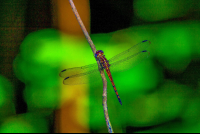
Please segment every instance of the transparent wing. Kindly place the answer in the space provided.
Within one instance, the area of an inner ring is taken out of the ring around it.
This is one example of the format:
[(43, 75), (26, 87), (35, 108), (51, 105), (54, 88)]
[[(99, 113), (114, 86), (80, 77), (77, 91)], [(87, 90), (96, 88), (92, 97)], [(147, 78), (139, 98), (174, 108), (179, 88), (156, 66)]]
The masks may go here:
[(109, 63), (111, 64), (115, 62), (116, 63), (117, 61), (121, 61), (129, 59), (129, 57), (135, 57), (133, 56), (138, 54), (136, 53), (139, 53), (143, 51), (147, 50), (147, 49), (150, 45), (151, 42), (147, 40), (145, 40), (133, 46), (127, 50), (120, 53), (116, 55), (110, 59), (109, 58)]
[[(71, 85), (86, 84), (88, 79), (88, 77), (98, 77), (98, 76), (98, 72), (100, 76), (100, 74), (98, 69), (98, 65), (99, 64), (95, 63), (93, 64), (92, 64), (80, 67), (76, 67), (62, 70), (59, 75), (61, 76), (59, 77), (65, 78), (63, 82), (66, 85)], [(97, 76), (95, 76), (96, 74)]]
[(126, 58), (115, 62), (111, 64), (110, 63), (110, 68), (111, 72), (118, 71), (123, 71), (132, 67), (136, 65), (143, 60), (147, 58), (150, 54), (148, 51), (144, 50), (144, 51), (139, 52), (130, 56)]
[[(145, 49), (150, 45), (150, 41), (146, 40), (143, 41), (137, 44), (125, 51), (115, 56), (109, 60), (111, 72), (112, 71), (122, 70), (130, 68), (130, 66), (128, 65), (132, 64), (136, 65), (136, 64), (149, 56), (149, 52)], [(95, 64), (92, 64), (80, 67), (71, 68), (62, 70), (59, 75), (61, 76), (59, 77), (65, 78), (63, 82), (66, 85), (71, 85), (84, 84), (88, 83), (88, 77), (92, 78), (93, 83), (94, 82), (100, 80), (101, 80), (100, 74), (99, 72), (97, 63), (93, 63)]]
[(63, 84), (68, 85), (74, 85), (85, 84), (89, 83), (89, 78), (92, 78), (92, 82), (99, 82), (97, 81), (101, 80), (101, 76), (99, 70), (97, 69), (98, 70), (94, 69), (96, 70), (92, 70), (88, 72), (82, 73), (76, 75), (72, 75), (68, 77), (67, 77), (63, 80)]
[(80, 74), (91, 71), (92, 70), (96, 70), (97, 69), (98, 71), (98, 67), (97, 63), (92, 63), (94, 64), (85, 65), (87, 66), (78, 67), (70, 68), (62, 70), (59, 75), (60, 77), (64, 78), (74, 75)]
[(127, 50), (113, 57), (109, 60), (108, 60), (110, 64), (110, 67), (111, 71), (122, 71), (131, 67), (132, 67), (132, 64), (136, 65), (137, 64), (148, 57), (150, 55), (149, 51), (147, 51), (148, 46), (149, 48), (150, 42), (151, 41), (145, 40), (133, 46)]

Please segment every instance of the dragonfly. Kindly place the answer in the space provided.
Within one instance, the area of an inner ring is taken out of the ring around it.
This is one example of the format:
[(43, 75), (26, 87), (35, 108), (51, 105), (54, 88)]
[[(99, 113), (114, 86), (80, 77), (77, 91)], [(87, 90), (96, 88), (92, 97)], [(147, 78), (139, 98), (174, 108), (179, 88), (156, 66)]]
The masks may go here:
[[(116, 95), (120, 104), (122, 105), (122, 103), (117, 90), (111, 74), (111, 71), (121, 68), (126, 68), (128, 63), (133, 63), (135, 64), (146, 58), (150, 55), (149, 51), (147, 49), (151, 43), (149, 40), (145, 40), (120, 53), (114, 56), (110, 59), (108, 60), (106, 59), (103, 51), (101, 50), (96, 51), (95, 56), (96, 60), (98, 60), (100, 64), (100, 69), (101, 69), (105, 70), (112, 85), (114, 89)], [(63, 84), (68, 85), (73, 85), (84, 84), (88, 83), (87, 78), (94, 75), (96, 77), (98, 74), (100, 77), (99, 69), (97, 63), (93, 63), (95, 64), (90, 64), (85, 66), (79, 67), (70, 68), (62, 70), (59, 75), (60, 75), (60, 77), (64, 78), (63, 83)], [(96, 81), (96, 79), (92, 79), (95, 81)]]

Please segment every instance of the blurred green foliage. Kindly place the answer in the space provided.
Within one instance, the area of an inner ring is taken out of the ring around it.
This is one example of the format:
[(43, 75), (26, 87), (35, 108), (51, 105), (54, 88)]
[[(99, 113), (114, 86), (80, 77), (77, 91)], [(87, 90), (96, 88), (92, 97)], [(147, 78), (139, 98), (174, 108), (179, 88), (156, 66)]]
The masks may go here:
[[(150, 57), (132, 68), (123, 72), (111, 72), (119, 94), (122, 101), (122, 106), (119, 105), (113, 90), (111, 84), (108, 84), (108, 108), (111, 122), (113, 126), (114, 130), (123, 130), (128, 126), (140, 127), (153, 126), (159, 126), (156, 128), (146, 132), (199, 132), (198, 128), (199, 124), (200, 98), (199, 100), (200, 92), (199, 93), (200, 85), (199, 83), (200, 79), (199, 67), (200, 53), (199, 37), (200, 25), (199, 21), (191, 21), (187, 20), (183, 21), (171, 21), (169, 19), (186, 16), (190, 12), (192, 7), (199, 10), (199, 8), (194, 1), (167, 1), (163, 0), (159, 1), (136, 1), (134, 3), (135, 12), (138, 17), (146, 21), (160, 21), (169, 20), (169, 21), (161, 23), (136, 26), (118, 31), (108, 34), (109, 40), (105, 38), (103, 34), (93, 35), (94, 42), (105, 42), (104, 39), (106, 39), (112, 47), (112, 48), (103, 52), (115, 55), (114, 54), (117, 46), (122, 51), (127, 49), (127, 39), (130, 46), (136, 44), (142, 40), (147, 39), (151, 41), (152, 43), (149, 49), (150, 53)], [(100, 125), (105, 122), (103, 118), (101, 107), (101, 96), (94, 96), (103, 92), (99, 90), (90, 90), (91, 96), (91, 112), (90, 114), (91, 118), (90, 123), (91, 129), (95, 132), (106, 132), (106, 126)], [(91, 89), (98, 89), (98, 85), (92, 85)], [(170, 130), (166, 128), (170, 126)], [(107, 49), (111, 46), (106, 46)], [(133, 132), (135, 131), (133, 127)]]
[(27, 114), (22, 114), (15, 117), (11, 117), (7, 119), (8, 120), (4, 122), (1, 127), (0, 130), (1, 133), (45, 133), (49, 132), (48, 128), (48, 124), (47, 120), (37, 114), (29, 113), (25, 113)]
[(49, 108), (53, 109), (53, 108), (57, 107), (59, 100), (59, 83), (58, 79), (59, 69), (61, 62), (63, 54), (62, 52), (60, 36), (59, 32), (53, 29), (46, 29), (30, 34), (25, 38), (20, 47), (20, 52), (13, 62), (14, 67), (14, 71), (17, 77), (27, 85), (24, 91), (24, 96), (28, 104), (28, 109), (34, 110), (30, 107), (41, 108)]
[[(187, 133), (190, 128), (192, 133), (200, 131), (194, 127), (191, 127), (190, 123), (198, 127), (200, 117), (198, 114), (200, 110), (200, 100), (199, 98), (200, 94), (199, 90), (200, 88), (199, 84), (200, 78), (199, 68), (200, 66), (199, 39), (196, 35), (198, 35), (200, 30), (200, 24), (196, 21), (186, 21), (184, 22), (171, 22), (163, 24), (159, 24), (139, 26), (132, 27), (128, 29), (123, 30), (112, 33), (114, 39), (111, 38), (109, 43), (113, 44), (112, 40), (117, 40), (114, 34), (118, 34), (122, 37), (126, 37), (124, 43), (118, 42), (117, 46), (123, 51), (127, 46), (125, 46), (127, 39), (134, 44), (139, 41), (140, 38), (148, 39), (152, 42), (150, 48), (149, 47), (150, 54), (149, 58), (134, 66), (134, 62), (132, 68), (123, 72), (112, 72), (114, 81), (122, 102), (122, 107), (118, 102), (112, 87), (111, 84), (108, 84), (108, 107), (110, 118), (112, 122), (113, 128), (119, 130), (121, 127), (121, 131), (128, 126), (140, 127), (149, 126), (154, 126), (164, 124), (156, 128), (159, 128), (165, 127), (166, 122), (170, 127), (170, 121), (178, 127), (174, 129), (172, 125), (170, 130), (164, 130), (160, 132), (176, 132), (183, 126), (186, 128), (178, 131)], [(102, 94), (102, 90), (90, 90), (91, 96), (91, 110), (90, 117), (91, 115), (90, 125), (93, 131), (98, 130), (97, 132), (106, 132), (106, 127), (102, 127), (102, 125), (105, 121), (102, 112), (100, 104), (101, 104), (101, 96), (94, 96), (98, 94)], [(109, 52), (115, 53), (115, 46), (112, 47)], [(93, 85), (91, 89), (98, 89), (98, 85)], [(94, 40), (94, 42), (101, 42), (101, 38)], [(182, 121), (173, 123), (173, 122), (179, 119)], [(156, 132), (157, 129), (150, 131), (146, 132)], [(101, 33), (100, 35), (92, 35), (94, 36), (101, 37)], [(192, 110), (192, 118), (189, 114)], [(178, 123), (181, 123), (180, 127)]]
[(138, 17), (144, 20), (149, 21), (159, 21), (166, 20), (178, 17), (181, 17), (187, 14), (189, 10), (195, 7), (195, 4), (193, 3), (200, 3), (194, 0), (157, 0), (135, 0), (133, 4), (134, 8), (134, 11)]
[[(122, 101), (122, 106), (119, 105), (116, 96), (110, 83), (108, 85), (108, 103), (110, 116), (114, 130), (116, 129), (120, 131), (126, 126), (136, 126), (140, 127), (145, 126), (152, 126), (172, 121), (178, 118), (184, 119), (183, 124), (187, 126), (188, 122), (197, 122), (199, 117), (197, 113), (200, 109), (199, 107), (190, 107), (191, 104), (199, 104), (199, 100), (197, 98), (190, 103), (188, 101), (195, 98), (191, 98), (192, 93), (199, 97), (199, 92), (188, 87), (182, 83), (165, 78), (165, 70), (169, 71), (173, 75), (179, 75), (184, 72), (193, 59), (198, 59), (198, 46), (197, 44), (199, 39), (195, 36), (191, 36), (194, 32), (198, 33), (199, 23), (195, 21), (186, 22), (175, 22), (167, 24), (149, 25), (136, 27), (132, 27), (127, 30), (122, 30), (107, 34), (97, 34), (92, 36), (97, 48), (106, 48), (104, 52), (109, 58), (113, 56), (118, 52), (123, 51), (144, 39), (150, 38), (152, 42), (148, 50), (150, 51), (150, 56), (136, 65), (130, 64), (131, 69), (120, 72), (112, 72), (113, 78)], [(59, 96), (58, 75), (60, 70), (59, 68), (63, 63), (67, 66), (71, 67), (80, 66), (94, 62), (90, 48), (86, 44), (88, 43), (74, 38), (61, 38), (63, 35), (52, 29), (47, 29), (36, 32), (29, 35), (22, 44), (19, 55), (16, 58), (14, 62), (14, 69), (19, 79), (26, 83), (26, 88), (24, 92), (24, 96), (30, 111), (39, 111), (43, 109), (49, 109), (42, 115), (49, 115), (53, 109), (57, 107)], [(95, 80), (100, 82), (93, 84), (95, 78), (91, 78), (90, 93), (90, 125), (91, 129), (106, 131), (106, 127), (102, 107), (102, 85), (101, 80)], [(192, 109), (196, 112), (193, 112), (194, 118), (193, 120), (187, 118), (187, 112)], [(81, 42), (87, 47), (81, 46), (84, 49), (80, 49), (72, 44), (79, 44)], [(126, 38), (119, 39), (122, 41), (117, 42), (115, 36), (118, 35)], [(39, 45), (31, 50), (26, 45), (34, 46)], [(79, 57), (85, 54), (85, 58), (84, 56), (81, 61)], [(60, 38), (56, 35), (54, 39), (51, 36), (59, 34)], [(50, 38), (46, 37), (47, 34), (50, 34)], [(146, 33), (155, 33), (149, 35)], [(66, 42), (72, 42), (68, 45)], [(44, 34), (44, 38), (40, 32)], [(53, 41), (56, 45), (52, 45)], [(63, 43), (68, 47), (64, 47)], [(41, 55), (42, 59), (37, 55)], [(69, 60), (65, 60), (67, 56)], [(134, 38), (131, 37), (135, 34)], [(49, 59), (46, 61), (43, 59)], [(182, 81), (188, 81), (186, 79)]]
[(15, 115), (15, 108), (14, 103), (15, 105), (14, 97), (14, 93), (13, 88), (11, 84), (4, 76), (0, 75), (0, 122), (4, 121), (4, 120), (10, 116)]
[(11, 84), (4, 76), (0, 75), (0, 107), (1, 107), (8, 101), (14, 101), (14, 97), (13, 86), (12, 88)]
[[(122, 107), (118, 102), (112, 86), (108, 80), (108, 108), (111, 122), (115, 131), (122, 133), (127, 126), (141, 127), (150, 126), (154, 126), (154, 128), (145, 132), (200, 132), (199, 128), (200, 96), (200, 37), (199, 39), (200, 23), (196, 19), (190, 20), (177, 21), (173, 20), (182, 17), (186, 17), (190, 14), (192, 9), (198, 13), (200, 2), (192, 0), (191, 1), (183, 0), (153, 0), (155, 1), (134, 0), (134, 11), (138, 18), (147, 22), (156, 22), (154, 24), (150, 24), (135, 26), (110, 33), (92, 35), (93, 42), (95, 43), (97, 49), (102, 49), (108, 59), (145, 39), (151, 40), (151, 44), (149, 48), (150, 56), (136, 65), (130, 64), (131, 69), (120, 72), (111, 72), (122, 102)], [(9, 81), (5, 77), (0, 76), (0, 103), (1, 123), (0, 132), (48, 132), (48, 121), (44, 118), (51, 114), (55, 108), (58, 108), (61, 94), (60, 89), (59, 73), (65, 65), (66, 68), (86, 65), (95, 62), (92, 52), (85, 39), (63, 34), (57, 30), (53, 29), (44, 29), (30, 34), (25, 38), (20, 47), (20, 51), (13, 63), (14, 72), (18, 79), (25, 83), (24, 98), (28, 106), (28, 113), (21, 115), (15, 116), (13, 90)], [(90, 107), (90, 129), (94, 132), (107, 132), (103, 111), (102, 102), (102, 84), (101, 79), (91, 78), (89, 95), (90, 99), (89, 103)]]

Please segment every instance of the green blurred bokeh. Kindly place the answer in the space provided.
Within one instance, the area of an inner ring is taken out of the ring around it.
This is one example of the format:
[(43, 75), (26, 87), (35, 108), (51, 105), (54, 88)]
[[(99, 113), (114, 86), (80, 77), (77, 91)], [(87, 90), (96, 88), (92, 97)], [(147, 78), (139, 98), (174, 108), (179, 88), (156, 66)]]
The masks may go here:
[(0, 123), (1, 122), (5, 120), (10, 116), (15, 115), (15, 107), (14, 96), (14, 92), (13, 88), (11, 84), (4, 76), (0, 75), (0, 117), (1, 115), (0, 119)]
[(29, 113), (25, 113), (27, 114), (22, 114), (17, 116), (8, 118), (5, 122), (1, 125), (0, 130), (1, 133), (45, 133), (49, 132), (48, 128), (48, 124), (49, 124), (45, 118), (44, 117), (37, 114)]
[[(127, 126), (142, 127), (155, 126), (155, 128), (142, 132), (200, 132), (199, 128), (200, 96), (200, 44), (199, 46), (200, 24), (198, 19), (193, 18), (192, 20), (186, 19), (179, 21), (180, 17), (187, 17), (194, 10), (198, 13), (200, 2), (192, 0), (191, 1), (183, 0), (151, 0), (135, 0), (133, 7), (137, 18), (150, 23), (145, 25), (135, 26), (110, 33), (104, 34), (96, 34), (92, 35), (92, 39), (95, 44), (97, 49), (103, 50), (108, 59), (115, 55), (144, 40), (150, 40), (151, 44), (149, 48), (150, 56), (136, 65), (131, 62), (128, 70), (111, 72), (122, 102), (122, 106), (119, 104), (111, 84), (108, 80), (108, 108), (111, 122), (113, 127), (116, 132), (123, 132)], [(30, 34), (25, 38), (20, 47), (20, 51), (13, 63), (14, 72), (18, 79), (25, 83), (24, 98), (28, 106), (29, 113), (15, 117), (13, 90), (10, 83), (4, 77), (0, 77), (0, 100), (2, 124), (0, 128), (0, 132), (48, 132), (48, 121), (44, 118), (50, 115), (55, 108), (59, 108), (61, 94), (60, 89), (59, 73), (62, 69), (73, 67), (86, 65), (95, 62), (91, 49), (85, 39), (64, 34), (54, 29), (44, 29)], [(90, 129), (94, 132), (107, 132), (103, 111), (102, 102), (102, 81), (96, 77), (92, 77), (89, 81), (89, 111), (90, 117), (89, 121)], [(10, 118), (6, 117), (14, 116)]]
[[(104, 52), (108, 59), (120, 52), (145, 39), (151, 39), (151, 44), (148, 49), (150, 52), (150, 56), (137, 64), (132, 63), (129, 70), (112, 72), (113, 78), (122, 101), (122, 107), (118, 102), (110, 82), (108, 80), (108, 106), (110, 118), (114, 129), (121, 131), (126, 126), (136, 126), (140, 127), (145, 126), (152, 126), (171, 121), (177, 118), (184, 118), (186, 124), (189, 119), (186, 119), (188, 109), (184, 111), (184, 107), (189, 107), (190, 104), (186, 103), (189, 97), (197, 91), (186, 87), (184, 84), (179, 84), (175, 81), (166, 79), (164, 73), (164, 69), (174, 75), (178, 75), (184, 72), (190, 63), (192, 59), (197, 58), (199, 54), (197, 48), (199, 39), (194, 36), (190, 36), (196, 33), (198, 35), (199, 23), (195, 21), (189, 21), (187, 22), (175, 22), (167, 24), (152, 25), (148, 25), (136, 27), (132, 27), (128, 29), (107, 34), (97, 34), (92, 36), (97, 48), (101, 49), (106, 48)], [(39, 111), (43, 109), (49, 109), (42, 115), (49, 115), (53, 109), (58, 107), (60, 95), (59, 88), (58, 76), (61, 64), (71, 67), (80, 66), (95, 62), (94, 58), (90, 49), (86, 41), (78, 40), (68, 35), (64, 35), (52, 29), (46, 29), (30, 34), (21, 45), (21, 50), (14, 62), (14, 69), (16, 74), (19, 79), (26, 83), (26, 88), (24, 92), (24, 97), (28, 105), (29, 111)], [(102, 84), (101, 79), (96, 80), (96, 77), (92, 77), (90, 87), (90, 126), (92, 130), (96, 129), (98, 130), (106, 131), (106, 127), (102, 107)], [(196, 119), (189, 121), (195, 123), (198, 116), (196, 113), (199, 111), (199, 107), (193, 107), (197, 111), (194, 113)], [(116, 35), (126, 37), (126, 40), (120, 39), (115, 38)], [(83, 44), (82, 49), (78, 48), (75, 44)], [(80, 60), (79, 58), (85, 53), (85, 57)], [(198, 104), (198, 99), (193, 101)], [(48, 33), (51, 38), (48, 40)], [(147, 36), (147, 33), (153, 33), (151, 34)], [(32, 45), (33, 49), (29, 50)], [(135, 38), (131, 38), (133, 34)], [(46, 61), (43, 59), (49, 59)], [(92, 83), (98, 81), (94, 84)]]
[(136, 16), (146, 21), (161, 21), (175, 18), (180, 17), (186, 16), (189, 10), (193, 8), (193, 9), (195, 8), (195, 4), (198, 3), (199, 5), (199, 2), (194, 0), (156, 0), (135, 0), (133, 4), (134, 8), (134, 12), (136, 13)]
[(35, 33), (31, 33), (25, 38), (20, 47), (20, 52), (13, 62), (14, 68), (15, 73), (18, 78), (26, 84), (26, 87), (24, 91), (24, 96), (26, 101), (28, 105), (28, 109), (32, 111), (32, 107), (39, 108), (50, 108), (53, 110), (59, 103), (59, 94), (60, 96), (58, 76), (59, 72), (59, 68), (62, 58), (64, 54), (63, 50), (61, 47), (59, 32), (53, 29), (49, 29), (45, 30), (42, 30)]

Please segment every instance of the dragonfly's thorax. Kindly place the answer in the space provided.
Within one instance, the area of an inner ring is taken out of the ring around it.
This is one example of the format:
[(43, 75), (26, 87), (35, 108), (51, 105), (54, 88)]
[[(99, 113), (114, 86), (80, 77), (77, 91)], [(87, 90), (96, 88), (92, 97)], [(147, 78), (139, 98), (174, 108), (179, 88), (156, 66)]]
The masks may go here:
[(95, 57), (98, 59), (104, 69), (108, 68), (110, 66), (107, 59), (106, 59), (103, 51), (101, 50), (97, 50), (99, 51), (96, 51)]
[(98, 60), (101, 56), (104, 56), (104, 52), (101, 50), (97, 50), (95, 56)]

